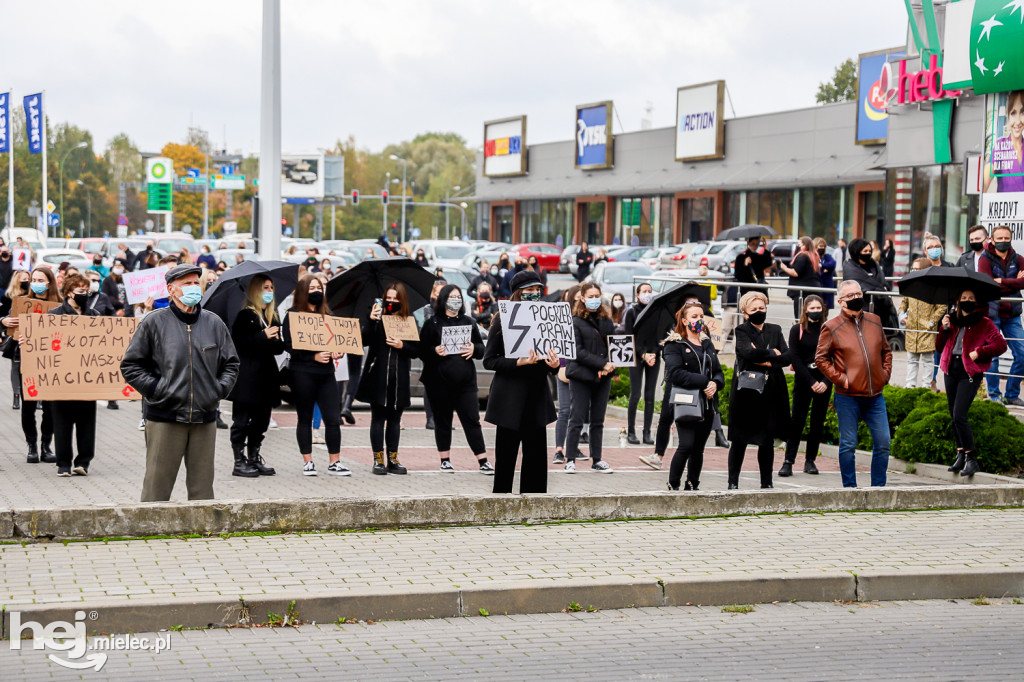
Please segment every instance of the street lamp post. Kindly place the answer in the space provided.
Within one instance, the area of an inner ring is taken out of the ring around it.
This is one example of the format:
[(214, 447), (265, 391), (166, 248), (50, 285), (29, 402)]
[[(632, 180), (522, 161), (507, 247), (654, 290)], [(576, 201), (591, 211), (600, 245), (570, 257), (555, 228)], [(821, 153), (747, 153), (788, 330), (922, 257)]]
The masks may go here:
[(461, 235), (466, 235), (466, 213), (465, 209), (469, 206), (466, 202), (460, 202), (459, 206), (462, 210)]
[(406, 239), (405, 228), (406, 230), (406, 188), (407, 162), (405, 159), (401, 158), (394, 154), (392, 154), (388, 157), (392, 160), (401, 161), (403, 165), (402, 188), (401, 224), (400, 233), (400, 242), (404, 243)]
[[(382, 201), (383, 207), (383, 228), (382, 233), (387, 241), (388, 230), (387, 229), (388, 225), (387, 220), (388, 204)], [(386, 180), (384, 186), (384, 192), (390, 192), (390, 174), (389, 170), (386, 174)]]
[(59, 163), (60, 177), (60, 219), (64, 220), (63, 185), (63, 164), (69, 154), (75, 150), (88, 147), (88, 142), (83, 141), (65, 152), (62, 157)]
[(87, 236), (91, 237), (91, 189), (84, 183), (80, 180), (76, 180), (77, 184), (85, 188), (87, 192)]
[(449, 211), (450, 199), (450, 195), (452, 191), (456, 192), (462, 189), (460, 185), (456, 185), (447, 190), (446, 189), (445, 206), (445, 231), (446, 239), (450, 239)]

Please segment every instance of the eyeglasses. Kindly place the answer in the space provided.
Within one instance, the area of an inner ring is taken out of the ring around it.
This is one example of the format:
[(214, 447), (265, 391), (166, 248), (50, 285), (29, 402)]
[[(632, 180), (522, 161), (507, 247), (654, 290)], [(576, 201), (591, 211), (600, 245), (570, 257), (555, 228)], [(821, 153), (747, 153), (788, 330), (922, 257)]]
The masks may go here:
[(840, 301), (846, 301), (858, 299), (863, 297), (863, 293), (859, 291), (859, 293), (847, 295), (839, 298)]

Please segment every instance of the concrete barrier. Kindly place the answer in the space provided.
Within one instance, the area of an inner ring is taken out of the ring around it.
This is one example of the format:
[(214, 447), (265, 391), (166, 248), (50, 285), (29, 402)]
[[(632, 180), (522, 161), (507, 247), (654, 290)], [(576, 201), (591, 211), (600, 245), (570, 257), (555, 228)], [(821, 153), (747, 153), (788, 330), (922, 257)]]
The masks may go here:
[(1024, 595), (1024, 569), (966, 569), (953, 572), (941, 569), (932, 570), (888, 571), (860, 571), (857, 576), (857, 597), (859, 601), (911, 600), (920, 599), (972, 599), (980, 597), (1019, 597)]

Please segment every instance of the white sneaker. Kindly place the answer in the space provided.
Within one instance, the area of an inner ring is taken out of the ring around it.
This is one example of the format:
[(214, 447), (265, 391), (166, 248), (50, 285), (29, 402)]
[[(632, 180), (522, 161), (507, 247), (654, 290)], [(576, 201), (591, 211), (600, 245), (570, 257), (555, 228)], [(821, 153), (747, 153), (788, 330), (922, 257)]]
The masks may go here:
[(564, 467), (564, 472), (568, 474), (572, 474), (576, 473), (576, 466), (574, 461), (567, 461)]
[(591, 469), (597, 473), (602, 473), (609, 474), (614, 473), (613, 469), (604, 461), (599, 461), (592, 464)]
[(653, 454), (649, 456), (639, 456), (639, 460), (646, 465), (653, 469), (660, 470), (662, 466), (662, 460), (657, 454)]
[(442, 461), (440, 464), (440, 471), (447, 473), (454, 473), (455, 469), (454, 468), (449, 461)]
[(325, 439), (322, 431), (318, 429), (312, 431), (312, 444), (325, 444)]
[(351, 471), (342, 465), (340, 461), (329, 464), (328, 469), (328, 473), (333, 475), (342, 476), (351, 476)]
[(146, 425), (145, 419), (141, 419), (138, 425), (138, 430), (141, 431), (145, 431)]
[(302, 472), (304, 476), (317, 476), (317, 471), (315, 465), (313, 461), (304, 462), (303, 470)]
[(279, 426), (276, 421), (272, 418), (271, 417), (270, 422), (268, 428), (273, 429), (275, 429), (279, 427)]

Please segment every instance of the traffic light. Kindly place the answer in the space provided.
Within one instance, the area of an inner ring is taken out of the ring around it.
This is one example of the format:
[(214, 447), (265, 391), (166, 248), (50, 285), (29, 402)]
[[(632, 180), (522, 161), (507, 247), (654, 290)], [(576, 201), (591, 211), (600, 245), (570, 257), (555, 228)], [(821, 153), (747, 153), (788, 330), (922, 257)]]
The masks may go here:
[(387, 205), (389, 201), (389, 195), (387, 190), (382, 190), (381, 195), (382, 204)]
[(351, 193), (352, 203), (353, 206), (357, 206), (359, 203), (359, 191), (354, 189)]

